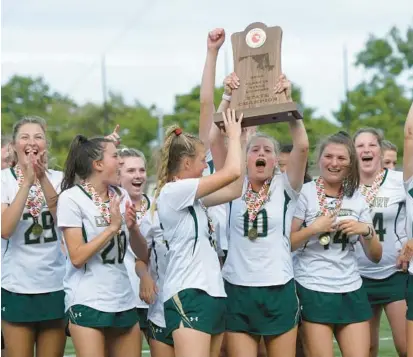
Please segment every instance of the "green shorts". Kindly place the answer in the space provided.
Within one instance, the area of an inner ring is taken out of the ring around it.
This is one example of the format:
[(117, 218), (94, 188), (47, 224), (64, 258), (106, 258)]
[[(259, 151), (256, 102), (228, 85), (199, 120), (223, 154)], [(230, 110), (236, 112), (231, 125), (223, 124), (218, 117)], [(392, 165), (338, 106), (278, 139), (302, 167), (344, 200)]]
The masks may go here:
[(308, 289), (297, 283), (297, 290), (301, 305), (301, 316), (304, 321), (325, 324), (347, 324), (368, 321), (372, 316), (372, 311), (368, 299), (367, 294), (363, 287), (354, 291), (346, 293), (328, 293), (315, 291)]
[(378, 280), (363, 277), (363, 286), (367, 293), (369, 301), (371, 305), (383, 305), (388, 304), (392, 302), (403, 300), (406, 298), (406, 293), (408, 277), (408, 274), (400, 272), (397, 272), (387, 278)]
[(54, 292), (37, 294), (20, 294), (1, 289), (1, 316), (2, 320), (15, 323), (23, 323), (36, 322), (59, 319), (64, 319), (65, 315), (64, 310), (64, 299), (65, 295), (63, 290)]
[(120, 312), (103, 312), (84, 305), (73, 305), (66, 312), (67, 316), (71, 323), (84, 327), (99, 328), (129, 328), (134, 326), (138, 321), (138, 315), (135, 308)]
[(227, 316), (226, 323), (227, 331), (240, 332), (244, 332), (252, 335), (277, 336), (289, 331), (297, 325), (299, 321), (299, 303), (296, 291), (294, 279), (292, 279), (284, 285), (264, 287), (251, 287), (234, 285), (226, 281), (225, 288), (228, 296), (227, 301)]
[(407, 307), (407, 311), (406, 316), (407, 320), (413, 321), (413, 275), (408, 274), (408, 280), (406, 297)]
[(148, 309), (146, 308), (138, 308), (136, 309), (137, 311), (140, 328), (142, 330), (146, 330), (148, 327), (148, 318), (147, 320), (148, 314)]
[(171, 335), (167, 336), (167, 329), (158, 326), (151, 321), (148, 321), (148, 335), (149, 339), (152, 339), (163, 343), (171, 346), (175, 346), (174, 345), (173, 339)]
[(213, 335), (219, 334), (225, 331), (226, 299), (221, 297), (213, 297), (209, 295), (205, 291), (198, 289), (186, 289), (181, 291), (164, 303), (164, 311), (167, 329), (167, 336), (172, 336), (172, 332), (177, 329), (182, 325), (187, 328), (191, 328), (197, 330)]

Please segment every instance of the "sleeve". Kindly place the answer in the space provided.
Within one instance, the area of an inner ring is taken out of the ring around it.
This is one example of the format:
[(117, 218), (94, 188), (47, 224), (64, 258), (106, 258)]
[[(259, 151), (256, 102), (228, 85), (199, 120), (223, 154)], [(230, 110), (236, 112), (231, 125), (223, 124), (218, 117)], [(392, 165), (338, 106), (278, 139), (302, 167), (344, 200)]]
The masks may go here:
[(305, 221), (306, 214), (308, 206), (308, 200), (306, 196), (306, 192), (301, 192), (301, 194), (299, 196), (297, 204), (295, 210), (294, 214), (294, 218), (297, 218), (303, 221)]
[(78, 228), (82, 227), (82, 215), (80, 206), (76, 203), (74, 198), (70, 196), (68, 191), (63, 192), (58, 199), (57, 210), (57, 225), (59, 228), (68, 227)]
[(168, 184), (163, 190), (160, 200), (166, 202), (173, 210), (179, 211), (194, 205), (197, 191), (199, 185), (200, 179), (184, 179)]
[(369, 206), (364, 198), (364, 196), (362, 197), (360, 197), (361, 202), (362, 202), (360, 214), (359, 218), (359, 222), (361, 222), (372, 225), (373, 224)]
[(50, 180), (57, 194), (59, 194), (61, 191), (61, 183), (63, 179), (63, 173), (64, 172), (51, 170), (51, 173)]
[(8, 170), (2, 170), (1, 173), (1, 203), (4, 204), (10, 204), (12, 200), (10, 196), (10, 189), (8, 189), (8, 187), (7, 182), (8, 184), (7, 176), (8, 174)]
[[(153, 224), (151, 218), (152, 212), (148, 211), (143, 218), (139, 227), (141, 233), (143, 237), (145, 237), (147, 243), (147, 247), (150, 248), (151, 246), (154, 235), (154, 229)], [(155, 211), (154, 215), (157, 214)]]
[(300, 192), (296, 191), (292, 188), (288, 178), (288, 176), (286, 172), (285, 172), (281, 174), (281, 175), (284, 185), (285, 190), (293, 201), (297, 201), (300, 195)]
[(413, 197), (413, 176), (411, 176), (408, 180), (404, 182), (404, 186), (407, 193), (410, 193)]

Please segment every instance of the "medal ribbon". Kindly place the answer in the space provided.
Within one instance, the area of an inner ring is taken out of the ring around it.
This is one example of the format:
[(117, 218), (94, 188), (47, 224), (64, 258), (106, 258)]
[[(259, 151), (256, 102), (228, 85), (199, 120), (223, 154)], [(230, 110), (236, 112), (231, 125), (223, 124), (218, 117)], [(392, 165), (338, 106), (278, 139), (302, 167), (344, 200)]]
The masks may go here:
[[(102, 216), (104, 218), (108, 225), (110, 225), (111, 221), (111, 217), (110, 210), (109, 206), (113, 199), (115, 194), (112, 190), (108, 190), (109, 202), (103, 202), (103, 200), (90, 183), (84, 180), (83, 179), (80, 183), (80, 184), (85, 191), (89, 194), (92, 199), (93, 202), (98, 209)], [(121, 230), (120, 228), (119, 233), (120, 235)]]
[[(44, 194), (41, 188), (40, 181), (36, 178), (34, 184), (34, 190), (30, 189), (28, 197), (25, 205), (29, 212), (36, 221), (39, 216), (43, 206), (45, 202)], [(18, 187), (20, 188), (23, 184), (24, 178), (23, 172), (20, 166), (18, 164), (13, 168), (17, 178)]]
[(247, 189), (244, 197), (247, 207), (249, 221), (252, 222), (255, 220), (258, 213), (261, 209), (263, 205), (267, 202), (270, 196), (269, 187), (272, 180), (272, 176), (271, 178), (267, 179), (264, 184), (261, 188), (258, 193), (253, 191), (252, 186), (250, 182), (248, 182)]
[(145, 196), (142, 195), (142, 198), (140, 204), (140, 208), (136, 210), (137, 225), (138, 224), (139, 224), (146, 213), (149, 205), (145, 197)]
[(335, 215), (340, 211), (343, 200), (344, 195), (344, 191), (343, 186), (341, 186), (338, 197), (336, 201), (335, 207), (333, 209), (329, 209), (326, 197), (325, 190), (324, 181), (322, 177), (319, 177), (316, 181), (316, 188), (318, 200), (320, 208), (321, 211), (323, 215), (327, 215), (330, 213), (334, 215)]
[(371, 210), (374, 200), (376, 197), (380, 188), (380, 186), (382, 182), (386, 171), (383, 168), (376, 176), (371, 187), (366, 186), (368, 185), (361, 184), (360, 186), (360, 190), (363, 195), (365, 198)]

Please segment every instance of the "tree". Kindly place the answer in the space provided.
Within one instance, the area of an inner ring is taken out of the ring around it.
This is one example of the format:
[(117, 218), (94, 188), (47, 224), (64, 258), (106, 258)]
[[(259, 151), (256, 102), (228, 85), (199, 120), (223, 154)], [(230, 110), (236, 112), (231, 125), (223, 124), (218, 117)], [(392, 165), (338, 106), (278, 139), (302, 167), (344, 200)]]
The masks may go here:
[[(369, 126), (383, 129), (387, 140), (394, 142), (401, 150), (403, 146), (403, 125), (413, 97), (412, 87), (413, 49), (413, 29), (410, 25), (402, 36), (400, 30), (394, 27), (381, 39), (371, 35), (367, 41), (365, 47), (356, 57), (355, 65), (364, 68), (367, 78), (357, 85), (354, 89), (349, 92), (348, 103), (343, 100), (338, 111), (334, 113), (339, 122), (345, 123), (347, 109), (351, 125), (351, 133), (359, 128)], [(410, 88), (408, 91), (403, 83), (407, 83)]]

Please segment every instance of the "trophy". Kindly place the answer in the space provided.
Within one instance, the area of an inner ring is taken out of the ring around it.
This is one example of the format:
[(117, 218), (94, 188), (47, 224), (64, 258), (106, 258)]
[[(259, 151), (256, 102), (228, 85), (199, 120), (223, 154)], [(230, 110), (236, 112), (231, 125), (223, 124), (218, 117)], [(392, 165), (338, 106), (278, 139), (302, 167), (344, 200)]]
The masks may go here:
[[(282, 29), (278, 27), (268, 27), (261, 22), (251, 23), (243, 32), (234, 33), (231, 37), (234, 61), (234, 71), (240, 79), (240, 85), (238, 89), (232, 91), (232, 96), (230, 108), (236, 110), (237, 116), (242, 112), (244, 114), (242, 126), (247, 127), (286, 121), (303, 118), (297, 104), (287, 100), (285, 93), (274, 94), (274, 88), (281, 74), (281, 51)], [(221, 113), (214, 113), (214, 122), (221, 129), (225, 129)]]

